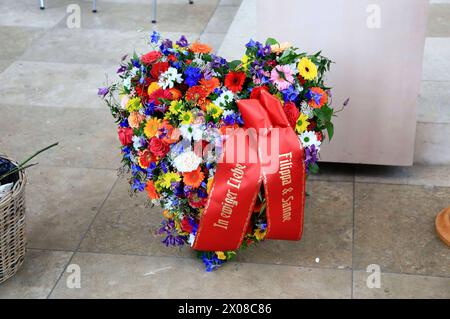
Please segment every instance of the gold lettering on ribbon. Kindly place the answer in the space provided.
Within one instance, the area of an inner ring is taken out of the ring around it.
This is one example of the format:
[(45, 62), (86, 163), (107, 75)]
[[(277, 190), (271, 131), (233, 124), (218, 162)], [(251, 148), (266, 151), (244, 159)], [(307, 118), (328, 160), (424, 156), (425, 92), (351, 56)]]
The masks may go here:
[(241, 183), (244, 177), (246, 166), (241, 164), (237, 163), (235, 167), (231, 169), (231, 175), (226, 184), (230, 186), (222, 202), (222, 207), (220, 217), (212, 226), (217, 227), (228, 230), (229, 222), (233, 212), (233, 209), (238, 206), (239, 203), (237, 199), (238, 195), (238, 191), (240, 188)]
[(292, 184), (292, 178), (291, 169), (293, 165), (292, 162), (292, 152), (288, 153), (279, 155), (280, 162), (279, 163), (280, 166), (279, 171), (279, 176), (281, 180), (283, 186), (281, 191), (282, 195), (282, 214), (283, 222), (291, 221), (292, 209), (292, 201), (294, 200), (294, 196), (292, 194), (293, 188), (288, 186)]

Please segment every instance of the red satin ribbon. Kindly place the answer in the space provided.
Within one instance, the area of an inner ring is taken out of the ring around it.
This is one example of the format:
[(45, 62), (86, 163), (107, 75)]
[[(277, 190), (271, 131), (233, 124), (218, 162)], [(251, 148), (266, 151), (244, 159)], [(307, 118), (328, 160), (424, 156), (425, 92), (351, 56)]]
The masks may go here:
[(265, 191), (267, 224), (268, 222), (266, 239), (293, 240), (300, 240), (302, 234), (305, 197), (305, 178), (304, 151), (296, 134), (290, 126), (279, 100), (266, 92), (262, 92), (260, 99), (242, 100), (237, 102), (245, 124), (244, 128), (235, 131), (227, 140), (224, 145), (223, 157), (217, 166), (213, 187), (209, 195), (208, 202), (201, 217), (193, 248), (200, 251), (225, 251), (238, 249), (244, 239), (262, 181)]

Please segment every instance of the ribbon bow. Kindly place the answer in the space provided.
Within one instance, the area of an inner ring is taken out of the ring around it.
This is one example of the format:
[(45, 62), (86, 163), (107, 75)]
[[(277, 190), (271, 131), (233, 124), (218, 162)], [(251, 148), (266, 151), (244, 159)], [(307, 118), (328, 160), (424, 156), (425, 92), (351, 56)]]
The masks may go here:
[(302, 234), (305, 197), (305, 176), (304, 151), (298, 138), (294, 131), (290, 126), (279, 100), (267, 92), (263, 91), (259, 99), (239, 100), (237, 104), (245, 123), (244, 128), (235, 130), (228, 138), (225, 143), (221, 161), (217, 165), (214, 181), (205, 209), (202, 214), (194, 243), (193, 248), (200, 251), (225, 251), (238, 249), (241, 245), (247, 231), (254, 208), (256, 199), (263, 182), (266, 202), (267, 232), (266, 239), (289, 240), (300, 240)]

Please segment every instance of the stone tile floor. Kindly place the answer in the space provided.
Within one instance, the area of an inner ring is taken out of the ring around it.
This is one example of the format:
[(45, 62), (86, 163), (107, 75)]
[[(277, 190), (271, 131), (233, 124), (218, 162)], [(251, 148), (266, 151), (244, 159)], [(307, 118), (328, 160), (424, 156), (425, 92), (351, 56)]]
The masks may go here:
[[(53, 141), (60, 141), (59, 147), (41, 156), (39, 166), (28, 171), (27, 199), (28, 205), (28, 254), (24, 265), (16, 276), (0, 286), (0, 298), (165, 298), (169, 297), (198, 298), (231, 297), (342, 298), (450, 298), (450, 249), (440, 242), (433, 229), (435, 214), (450, 204), (450, 165), (426, 166), (421, 153), (438, 148), (426, 133), (437, 124), (442, 126), (442, 145), (447, 146), (450, 123), (448, 97), (449, 73), (443, 73), (449, 66), (449, 1), (433, 1), (427, 46), (432, 48), (425, 56), (424, 81), (420, 98), (417, 165), (410, 168), (323, 164), (320, 175), (310, 178), (303, 240), (299, 243), (267, 242), (242, 252), (236, 261), (213, 273), (206, 273), (201, 263), (189, 249), (163, 248), (154, 232), (160, 222), (160, 210), (146, 208), (142, 196), (129, 198), (127, 181), (117, 175), (119, 155), (113, 122), (108, 111), (96, 97), (96, 88), (104, 82), (106, 73), (113, 74), (119, 57), (135, 48), (140, 52), (145, 51), (145, 38), (152, 27), (149, 23), (151, 8), (149, 0), (117, 0), (99, 1), (99, 13), (91, 14), (89, 1), (47, 0), (47, 10), (39, 11), (36, 0), (3, 0), (0, 4), (0, 151), (18, 159)], [(192, 6), (183, 0), (160, 0), (157, 29), (167, 36), (174, 37), (184, 33), (192, 39), (199, 38), (219, 48), (238, 9), (241, 0), (197, 0)], [(71, 2), (81, 5), (81, 29), (68, 29), (66, 9)], [(378, 264), (382, 272), (380, 289), (367, 289), (367, 266)], [(70, 275), (67, 266), (77, 264), (81, 270), (81, 289), (69, 289), (66, 283)], [(433, 108), (437, 113), (425, 112)]]

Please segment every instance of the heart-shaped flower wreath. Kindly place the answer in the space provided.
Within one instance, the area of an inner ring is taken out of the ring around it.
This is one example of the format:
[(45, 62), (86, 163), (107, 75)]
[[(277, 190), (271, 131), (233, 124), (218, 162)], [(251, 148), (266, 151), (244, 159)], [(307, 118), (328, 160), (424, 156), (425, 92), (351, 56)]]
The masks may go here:
[[(184, 36), (174, 43), (168, 39), (162, 40), (159, 33), (153, 31), (149, 41), (154, 50), (141, 56), (124, 57), (117, 72), (121, 81), (99, 90), (99, 95), (105, 100), (118, 124), (118, 131), (123, 157), (123, 165), (131, 171), (130, 185), (133, 191), (146, 191), (153, 204), (162, 206), (164, 219), (160, 230), (165, 246), (193, 244), (198, 228), (200, 217), (205, 207), (213, 183), (225, 129), (242, 127), (244, 123), (235, 101), (243, 99), (257, 99), (265, 90), (281, 101), (290, 126), (294, 129), (304, 149), (304, 160), (307, 173), (315, 173), (318, 169), (317, 162), (321, 144), (327, 134), (330, 140), (333, 134), (333, 125), (331, 121), (334, 112), (330, 105), (330, 90), (324, 84), (324, 74), (329, 70), (331, 61), (320, 54), (308, 55), (285, 43), (281, 44), (272, 38), (263, 43), (250, 40), (246, 45), (246, 53), (241, 60), (228, 62), (222, 57), (212, 54), (209, 46), (196, 42), (190, 44)], [(241, 247), (264, 240), (267, 224), (264, 192), (260, 191)], [(208, 271), (213, 270), (236, 255), (235, 251), (198, 252)], [(207, 148), (211, 145), (220, 147)]]

